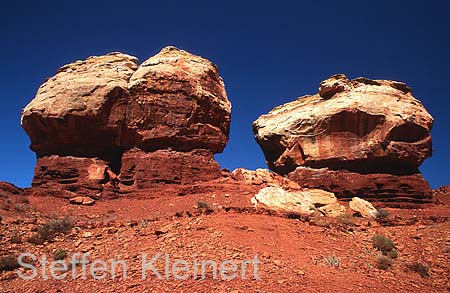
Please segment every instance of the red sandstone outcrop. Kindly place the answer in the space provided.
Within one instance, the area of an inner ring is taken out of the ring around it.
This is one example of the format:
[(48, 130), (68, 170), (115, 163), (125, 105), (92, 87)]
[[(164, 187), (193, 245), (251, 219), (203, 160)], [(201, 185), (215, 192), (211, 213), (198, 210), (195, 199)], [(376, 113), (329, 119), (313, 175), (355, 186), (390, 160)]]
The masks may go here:
[(99, 195), (106, 188), (108, 192), (118, 192), (121, 186), (126, 190), (150, 187), (154, 184), (184, 184), (217, 178), (222, 173), (212, 154), (222, 152), (228, 140), (231, 106), (226, 94), (223, 81), (218, 74), (217, 67), (210, 61), (173, 47), (166, 47), (158, 54), (150, 58), (138, 67), (137, 58), (120, 53), (112, 53), (104, 56), (92, 57), (63, 66), (54, 77), (47, 80), (39, 89), (36, 96), (24, 110), (22, 116), (22, 125), (31, 139), (31, 149), (37, 153), (37, 162), (32, 186), (50, 189), (60, 189)]
[(122, 189), (141, 189), (150, 188), (164, 184), (179, 184), (184, 185), (196, 183), (198, 181), (208, 181), (221, 177), (221, 170), (219, 164), (214, 160), (213, 153), (208, 150), (200, 149), (187, 152), (179, 152), (171, 150), (160, 150), (152, 152), (145, 152), (137, 148), (127, 151), (123, 156), (120, 177), (120, 181), (122, 185)]
[(321, 83), (318, 94), (302, 97), (297, 100), (275, 108), (267, 114), (260, 116), (253, 124), (254, 135), (265, 155), (269, 167), (280, 174), (286, 175), (304, 187), (319, 188), (335, 192), (339, 197), (371, 197), (377, 199), (396, 198), (401, 201), (422, 201), (431, 197), (431, 188), (418, 172), (418, 167), (432, 153), (431, 130), (433, 119), (420, 102), (412, 96), (410, 88), (403, 83), (383, 80), (371, 80), (364, 78), (349, 80), (343, 75), (336, 75)]

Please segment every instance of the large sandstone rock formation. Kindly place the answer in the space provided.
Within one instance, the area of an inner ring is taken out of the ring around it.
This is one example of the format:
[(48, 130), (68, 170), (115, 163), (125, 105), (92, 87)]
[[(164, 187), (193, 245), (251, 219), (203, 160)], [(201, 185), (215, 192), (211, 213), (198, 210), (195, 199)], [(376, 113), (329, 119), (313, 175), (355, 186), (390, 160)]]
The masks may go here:
[(431, 189), (418, 170), (419, 165), (432, 153), (431, 130), (433, 119), (420, 102), (412, 96), (410, 88), (403, 83), (383, 80), (371, 80), (364, 78), (349, 80), (343, 75), (336, 75), (321, 83), (318, 94), (303, 97), (274, 109), (269, 113), (258, 118), (253, 124), (254, 135), (265, 155), (269, 168), (292, 179), (304, 187), (319, 188), (335, 192), (339, 197), (349, 197), (358, 196), (383, 201), (422, 201), (431, 197)]
[(137, 58), (120, 53), (113, 53), (71, 63), (60, 68), (55, 76), (47, 80), (39, 89), (35, 97), (23, 111), (21, 124), (31, 139), (31, 148), (38, 155), (33, 185), (48, 188), (60, 188), (72, 191), (101, 192), (107, 185), (109, 191), (119, 189), (122, 185), (127, 190), (135, 188), (147, 188), (154, 183), (177, 184), (211, 179), (220, 176), (220, 168), (213, 158), (214, 153), (222, 152), (228, 140), (231, 106), (226, 94), (223, 81), (218, 74), (217, 67), (210, 61), (173, 47), (167, 47), (138, 67)]
[(143, 63), (131, 77), (129, 82), (130, 100), (127, 115), (127, 128), (136, 135), (136, 141), (127, 142), (133, 146), (138, 146), (143, 149), (152, 150), (168, 147), (178, 150), (189, 151), (195, 149), (208, 149), (215, 153), (222, 152), (228, 140), (231, 105), (227, 98), (222, 78), (218, 74), (218, 69), (213, 63), (205, 59), (177, 49), (173, 47), (167, 47), (160, 52)]

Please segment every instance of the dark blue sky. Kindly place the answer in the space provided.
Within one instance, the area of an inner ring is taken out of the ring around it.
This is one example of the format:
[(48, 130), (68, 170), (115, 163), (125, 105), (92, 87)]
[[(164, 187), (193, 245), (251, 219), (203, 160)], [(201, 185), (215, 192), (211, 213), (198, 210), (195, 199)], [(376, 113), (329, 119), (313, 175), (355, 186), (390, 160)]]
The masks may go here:
[(216, 156), (222, 166), (231, 169), (238, 167), (254, 168), (265, 167), (264, 156), (252, 136), (251, 124), (258, 116), (281, 104), (292, 100), (299, 96), (316, 92), (320, 81), (335, 73), (344, 73), (351, 78), (363, 76), (375, 79), (389, 79), (403, 81), (412, 87), (414, 94), (435, 118), (433, 133), (434, 155), (423, 164), (421, 169), (433, 188), (450, 182), (449, 168), (450, 160), (450, 95), (449, 91), (450, 83), (450, 0), (422, 1), (276, 1), (270, 2), (258, 1), (92, 1), (3, 1), (0, 5), (0, 60), (1, 109), (0, 180), (10, 181), (20, 186), (29, 186), (32, 176), (36, 156), (29, 149), (29, 139), (20, 126), (20, 110), (33, 98), (38, 87), (62, 65), (80, 59), (113, 51), (121, 51), (138, 57), (141, 62), (167, 45), (173, 45), (210, 59), (218, 65), (226, 84), (228, 95), (233, 105), (232, 122), (230, 141), (224, 153)]

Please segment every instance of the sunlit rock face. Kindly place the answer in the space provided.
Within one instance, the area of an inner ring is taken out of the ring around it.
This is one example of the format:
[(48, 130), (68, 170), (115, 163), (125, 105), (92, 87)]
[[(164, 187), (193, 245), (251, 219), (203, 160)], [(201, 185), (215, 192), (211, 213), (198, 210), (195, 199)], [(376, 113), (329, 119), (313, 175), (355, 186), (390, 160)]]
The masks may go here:
[[(31, 148), (38, 155), (33, 185), (37, 186), (68, 189), (73, 192), (85, 185), (99, 194), (106, 185), (110, 189), (118, 189), (122, 183), (127, 188), (145, 188), (155, 183), (183, 184), (187, 182), (209, 180), (220, 175), (220, 168), (212, 154), (222, 152), (228, 141), (231, 111), (231, 105), (227, 97), (223, 80), (219, 75), (217, 67), (211, 61), (174, 47), (167, 47), (138, 66), (136, 57), (116, 52), (101, 56), (95, 56), (63, 66), (40, 87), (35, 97), (23, 110), (21, 123), (31, 140)], [(173, 171), (161, 172), (165, 168)]]
[[(277, 107), (268, 113), (259, 117), (253, 124), (254, 135), (265, 155), (269, 167), (276, 172), (285, 175), (308, 187), (321, 188), (335, 192), (342, 196), (352, 196), (385, 197), (388, 192), (394, 198), (396, 192), (401, 190), (402, 178), (398, 177), (394, 180), (395, 176), (416, 176), (418, 181), (411, 183), (409, 177), (407, 192), (401, 192), (403, 196), (419, 199), (431, 197), (431, 189), (419, 173), (418, 168), (425, 159), (431, 156), (432, 148), (431, 130), (433, 119), (420, 102), (412, 96), (410, 88), (401, 82), (360, 78), (350, 80), (344, 75), (338, 74), (320, 83), (319, 94), (301, 97), (292, 102)], [(351, 188), (351, 183), (344, 184), (332, 171), (343, 170), (356, 174), (354, 178), (358, 178), (359, 185), (370, 188)], [(389, 175), (385, 182), (375, 184), (374, 177), (368, 174), (381, 174), (377, 178)], [(382, 186), (389, 186), (388, 190)]]

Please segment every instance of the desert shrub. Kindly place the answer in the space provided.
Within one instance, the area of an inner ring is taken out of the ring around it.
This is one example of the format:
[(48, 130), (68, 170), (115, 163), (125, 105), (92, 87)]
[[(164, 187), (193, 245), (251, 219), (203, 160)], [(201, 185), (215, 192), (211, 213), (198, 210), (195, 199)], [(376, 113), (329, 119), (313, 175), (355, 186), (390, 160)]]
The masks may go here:
[(54, 252), (54, 260), (62, 260), (66, 258), (67, 256), (67, 251), (63, 249), (59, 249)]
[(302, 214), (295, 212), (289, 211), (291, 212), (286, 212), (285, 214), (286, 218), (291, 219), (302, 219)]
[(311, 222), (312, 224), (320, 227), (329, 228), (331, 227), (331, 223), (330, 223), (328, 218), (326, 217), (314, 215)]
[(389, 211), (388, 211), (384, 209), (380, 208), (377, 210), (376, 219), (378, 220), (382, 220), (388, 218), (390, 214)]
[(8, 255), (4, 256), (1, 256), (0, 259), (0, 271), (11, 271), (18, 268), (19, 266), (17, 259), (17, 258), (12, 255)]
[(209, 208), (209, 204), (206, 202), (202, 201), (198, 201), (196, 206), (198, 207), (196, 208), (203, 209), (207, 209)]
[(340, 258), (336, 256), (334, 254), (326, 257), (323, 257), (323, 263), (334, 267), (339, 267), (341, 262)]
[(20, 237), (18, 232), (15, 230), (14, 230), (11, 235), (10, 240), (10, 242), (14, 244), (18, 244), (22, 243), (22, 241), (21, 237)]
[(354, 221), (352, 216), (348, 214), (344, 214), (337, 216), (336, 218), (337, 222), (346, 226), (356, 226), (356, 223)]
[(26, 241), (31, 244), (38, 245), (42, 245), (44, 242), (44, 240), (37, 235), (39, 234), (34, 234), (33, 236), (29, 237), (28, 237)]
[(49, 221), (43, 225), (38, 229), (38, 234), (41, 239), (46, 240), (53, 240), (56, 235), (59, 234), (66, 234), (70, 233), (73, 226), (73, 222), (70, 218), (66, 216), (66, 217), (59, 219), (53, 219)]
[(71, 232), (73, 226), (73, 222), (70, 218), (66, 216), (66, 217), (59, 219), (53, 219), (49, 221), (36, 229), (36, 234), (32, 236), (27, 239), (28, 242), (34, 244), (42, 244), (46, 241), (53, 241), (56, 235), (61, 234), (67, 234)]
[(430, 276), (429, 273), (429, 266), (418, 262), (414, 262), (414, 263), (407, 265), (407, 266), (411, 271), (419, 273), (422, 278), (426, 278)]
[(391, 267), (392, 263), (391, 257), (390, 259), (389, 257), (382, 255), (378, 255), (376, 259), (378, 269), (387, 270)]
[(372, 239), (374, 248), (378, 249), (379, 250), (385, 255), (390, 252), (394, 250), (395, 248), (396, 247), (394, 242), (389, 238), (382, 235), (375, 235)]
[(30, 202), (28, 198), (26, 197), (21, 197), (20, 200), (21, 203), (25, 204), (29, 204)]
[(148, 227), (148, 220), (145, 219), (141, 221), (140, 225), (142, 229), (144, 229)]
[(397, 249), (393, 249), (391, 250), (386, 252), (385, 255), (386, 256), (392, 259), (396, 259), (398, 256), (398, 251)]
[(14, 205), (14, 209), (19, 212), (22, 213), (26, 211), (26, 207), (22, 204), (17, 203), (15, 204)]

